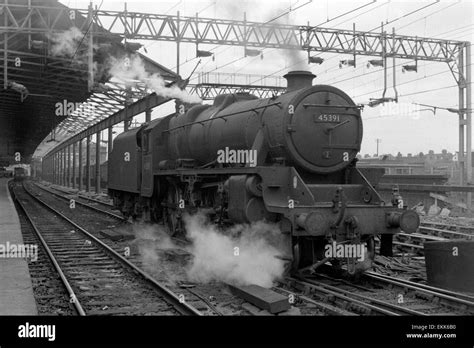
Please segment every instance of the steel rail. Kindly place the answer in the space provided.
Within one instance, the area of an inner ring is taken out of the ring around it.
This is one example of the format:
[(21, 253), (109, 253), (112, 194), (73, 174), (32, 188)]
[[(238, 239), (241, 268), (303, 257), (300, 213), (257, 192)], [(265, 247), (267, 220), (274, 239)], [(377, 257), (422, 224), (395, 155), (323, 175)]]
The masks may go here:
[[(113, 207), (113, 204), (90, 197), (80, 194), (79, 192), (73, 193), (68, 192), (57, 187), (49, 187), (52, 188), (54, 190), (67, 194), (76, 195), (81, 198), (87, 200), (101, 204), (106, 206)], [(45, 187), (41, 184), (35, 184), (40, 187)]]
[(390, 284), (402, 287), (412, 290), (424, 292), (430, 295), (438, 297), (445, 300), (455, 302), (461, 305), (469, 307), (474, 311), (474, 297), (460, 293), (444, 289), (434, 287), (427, 285), (415, 283), (410, 281), (376, 273), (371, 271), (363, 273), (366, 277), (378, 280), (383, 281)]
[(23, 185), (24, 190), (35, 200), (58, 216), (72, 225), (82, 233), (104, 249), (111, 255), (138, 274), (160, 292), (160, 293), (180, 314), (187, 315), (193, 315), (202, 316), (202, 313), (191, 305), (183, 301), (174, 293), (165, 286), (155, 280), (152, 276), (145, 272), (125, 258), (99, 239), (67, 217), (40, 199), (33, 194)]
[(23, 204), (18, 198), (14, 190), (11, 190), (13, 194), (14, 199), (19, 205), (27, 218), (28, 221), (33, 228), (36, 235), (40, 241), (49, 258), (61, 279), (69, 295), (70, 300), (73, 304), (79, 316), (85, 316), (86, 314), (68, 280), (48, 245), (41, 234), (41, 233)]
[[(396, 316), (401, 316), (400, 312), (411, 315), (426, 316), (426, 314), (398, 306), (375, 299), (364, 296), (359, 294), (355, 294), (348, 291), (325, 284), (315, 282), (315, 281), (298, 276), (290, 277), (290, 281), (298, 283), (305, 287), (309, 287), (313, 290), (316, 290), (341, 299), (352, 302), (360, 306), (365, 307), (385, 315)], [(363, 301), (368, 301), (368, 303)]]
[[(121, 216), (98, 208), (82, 202), (75, 200), (75, 203), (90, 209), (107, 215), (112, 217), (127, 222), (125, 221), (129, 221), (122, 216)], [(70, 200), (71, 199), (67, 197), (58, 193), (52, 191), (35, 183), (33, 184), (40, 189), (53, 195), (59, 198), (66, 200)]]

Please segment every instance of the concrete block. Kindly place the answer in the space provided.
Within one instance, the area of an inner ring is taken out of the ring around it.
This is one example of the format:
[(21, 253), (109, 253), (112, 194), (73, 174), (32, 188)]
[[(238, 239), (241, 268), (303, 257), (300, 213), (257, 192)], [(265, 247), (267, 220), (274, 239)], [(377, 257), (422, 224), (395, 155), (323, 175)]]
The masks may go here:
[(234, 295), (238, 296), (250, 303), (273, 314), (285, 311), (291, 307), (287, 297), (273, 291), (269, 289), (264, 288), (257, 285), (239, 286), (229, 285), (230, 289)]
[(301, 310), (299, 308), (291, 306), (290, 310), (283, 312), (277, 315), (282, 316), (300, 316), (301, 314)]
[(110, 229), (105, 229), (100, 231), (100, 234), (105, 237), (109, 239), (114, 241), (123, 240), (132, 240), (136, 237), (134, 235), (123, 231), (119, 231)]
[(273, 315), (269, 312), (265, 310), (263, 310), (247, 302), (246, 302), (242, 304), (242, 308), (243, 308), (251, 313), (256, 316), (269, 316)]

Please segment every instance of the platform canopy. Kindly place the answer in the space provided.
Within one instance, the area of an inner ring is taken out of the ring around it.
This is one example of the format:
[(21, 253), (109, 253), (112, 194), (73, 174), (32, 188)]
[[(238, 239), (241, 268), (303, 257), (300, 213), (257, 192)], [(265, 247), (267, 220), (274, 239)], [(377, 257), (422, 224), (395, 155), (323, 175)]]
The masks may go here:
[[(0, 167), (14, 162), (16, 153), (21, 154), (21, 162), (28, 162), (38, 145), (42, 142), (42, 152), (47, 152), (48, 148), (56, 146), (60, 141), (111, 115), (151, 91), (137, 85), (132, 88), (112, 78), (109, 70), (112, 56), (115, 60), (124, 57), (138, 57), (149, 74), (158, 74), (167, 82), (179, 80), (178, 76), (170, 70), (137, 52), (139, 44), (128, 42), (120, 35), (108, 32), (95, 23), (91, 24), (88, 18), (54, 0), (0, 0)], [(63, 107), (74, 105), (74, 112), (66, 113)], [(91, 32), (102, 34), (92, 38), (92, 47), (89, 40)]]

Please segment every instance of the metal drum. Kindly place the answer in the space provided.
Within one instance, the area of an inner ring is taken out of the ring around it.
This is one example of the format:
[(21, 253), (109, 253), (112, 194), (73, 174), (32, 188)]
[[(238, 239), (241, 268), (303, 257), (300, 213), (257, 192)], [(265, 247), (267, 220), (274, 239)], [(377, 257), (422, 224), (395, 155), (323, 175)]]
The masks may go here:
[(425, 242), (424, 247), (427, 276), (429, 285), (457, 291), (471, 292), (474, 293), (474, 241), (470, 240), (451, 240), (449, 241), (439, 241)]

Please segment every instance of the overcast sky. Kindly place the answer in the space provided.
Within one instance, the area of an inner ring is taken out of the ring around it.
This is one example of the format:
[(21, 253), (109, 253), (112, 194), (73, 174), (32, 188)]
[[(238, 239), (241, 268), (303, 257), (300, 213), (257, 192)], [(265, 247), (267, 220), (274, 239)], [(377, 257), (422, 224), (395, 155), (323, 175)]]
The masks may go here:
[[(234, 0), (202, 1), (183, 0), (177, 1), (136, 0), (127, 2), (128, 11), (168, 14), (175, 14), (179, 10), (181, 16), (195, 16), (226, 19), (243, 19), (245, 11), (249, 21), (268, 21), (286, 12), (277, 22), (298, 25), (319, 25), (330, 28), (351, 29), (354, 22), (357, 30), (372, 30), (383, 22), (389, 22), (403, 16), (386, 27), (390, 33), (393, 26), (398, 34), (473, 41), (474, 25), (473, 1), (378, 1), (371, 4), (373, 0), (361, 1), (296, 0), (280, 1), (270, 0), (238, 1)], [(458, 115), (439, 109), (434, 116), (431, 111), (409, 114), (416, 107), (410, 103), (420, 103), (446, 107), (458, 107), (458, 91), (456, 87), (424, 92), (431, 89), (452, 86), (456, 84), (447, 64), (418, 61), (418, 73), (410, 72), (402, 74), (401, 65), (396, 68), (397, 89), (399, 94), (399, 108), (366, 107), (363, 112), (364, 126), (364, 137), (361, 153), (376, 153), (376, 138), (381, 139), (380, 153), (412, 153), (447, 150), (454, 153), (458, 147)], [(381, 98), (383, 88), (383, 71), (374, 72), (377, 68), (366, 68), (367, 61), (372, 58), (365, 56), (357, 57), (357, 68), (348, 67), (338, 68), (339, 60), (351, 59), (351, 56), (326, 53), (317, 53), (326, 60), (321, 66), (312, 64), (308, 67), (316, 76), (315, 83), (334, 85), (347, 93), (358, 103), (366, 103), (372, 98)], [(215, 61), (205, 57), (196, 73), (207, 71), (280, 76), (293, 69), (292, 62), (282, 50), (268, 49), (263, 50), (264, 59), (249, 57), (227, 64), (243, 55), (243, 47), (200, 45), (201, 50), (212, 50), (215, 54)], [(170, 68), (176, 70), (176, 44), (167, 42), (143, 41), (149, 57)], [(181, 62), (189, 61), (182, 65), (180, 74), (186, 78), (196, 65), (195, 44), (181, 44)], [(101, 9), (112, 10), (124, 10), (124, 1), (104, 0)], [(73, 8), (86, 8), (89, 2), (80, 0), (63, 0), (62, 3)], [(394, 91), (391, 85), (393, 69), (389, 69), (388, 89), (385, 97), (394, 97)], [(354, 12), (336, 19), (333, 18), (366, 4), (370, 4)], [(396, 64), (415, 64), (411, 61), (397, 60)], [(301, 61), (305, 62), (306, 53), (300, 51)], [(93, 0), (94, 5), (100, 5), (101, 1)], [(412, 14), (409, 14), (425, 6), (426, 8)]]

